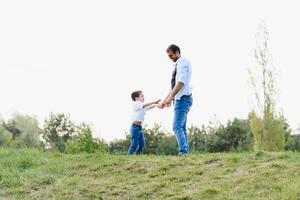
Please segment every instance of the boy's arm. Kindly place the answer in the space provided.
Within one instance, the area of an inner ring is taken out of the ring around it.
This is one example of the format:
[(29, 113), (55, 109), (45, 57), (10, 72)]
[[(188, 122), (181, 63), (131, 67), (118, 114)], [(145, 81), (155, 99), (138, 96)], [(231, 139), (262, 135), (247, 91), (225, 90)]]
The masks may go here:
[(156, 104), (152, 105), (148, 107), (149, 110), (154, 108), (158, 105)]
[(159, 98), (159, 100), (147, 103), (146, 102), (143, 106), (143, 108), (150, 106), (154, 104), (158, 104), (161, 100)]

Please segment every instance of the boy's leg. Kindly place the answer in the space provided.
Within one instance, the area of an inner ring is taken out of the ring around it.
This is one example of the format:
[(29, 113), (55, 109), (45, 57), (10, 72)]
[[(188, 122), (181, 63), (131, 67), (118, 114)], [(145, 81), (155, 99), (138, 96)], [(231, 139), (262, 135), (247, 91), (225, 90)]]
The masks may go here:
[(142, 130), (140, 132), (139, 142), (139, 146), (137, 152), (137, 154), (139, 154), (143, 153), (145, 144), (144, 134)]
[(130, 147), (128, 151), (128, 155), (130, 155), (136, 152), (139, 142), (139, 137), (138, 130), (136, 128), (132, 128), (130, 129), (131, 139), (131, 143)]

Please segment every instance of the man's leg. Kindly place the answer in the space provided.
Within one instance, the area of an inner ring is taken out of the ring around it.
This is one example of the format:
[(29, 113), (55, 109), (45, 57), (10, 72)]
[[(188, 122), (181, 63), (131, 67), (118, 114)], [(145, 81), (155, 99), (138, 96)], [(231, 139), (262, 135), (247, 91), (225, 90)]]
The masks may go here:
[(137, 152), (137, 154), (139, 154), (143, 153), (144, 148), (145, 144), (144, 134), (142, 130), (140, 130), (140, 131), (139, 135), (140, 133), (139, 140), (139, 146)]
[[(179, 155), (186, 154), (188, 153), (187, 140), (186, 136), (184, 132), (184, 125), (186, 117), (186, 112), (184, 108), (180, 106), (176, 105), (178, 106), (175, 105), (174, 114), (173, 127), (173, 131), (175, 132), (178, 144), (179, 150)], [(177, 104), (180, 103), (178, 100)]]
[(138, 130), (134, 128), (130, 130), (131, 134), (131, 143), (130, 147), (128, 151), (128, 155), (130, 155), (136, 152), (139, 142), (138, 131)]
[(186, 97), (184, 100), (184, 104), (186, 109), (186, 115), (183, 129), (186, 137), (186, 140), (188, 152), (189, 152), (189, 147), (188, 134), (186, 126), (187, 122), (188, 113), (193, 103), (193, 99), (190, 95), (190, 97)]
[(186, 126), (187, 122), (187, 117), (188, 113), (187, 111), (184, 123), (183, 130), (185, 135), (187, 147), (187, 151), (189, 152), (189, 148), (188, 135)]

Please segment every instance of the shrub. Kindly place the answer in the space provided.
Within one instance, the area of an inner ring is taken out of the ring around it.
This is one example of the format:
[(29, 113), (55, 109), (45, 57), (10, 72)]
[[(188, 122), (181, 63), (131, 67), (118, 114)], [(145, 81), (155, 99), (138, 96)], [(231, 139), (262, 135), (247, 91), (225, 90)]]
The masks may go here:
[(75, 135), (72, 138), (67, 141), (66, 146), (66, 153), (76, 153), (85, 152), (89, 153), (102, 152), (102, 153), (107, 152), (107, 146), (104, 142), (99, 139), (97, 139), (92, 137), (92, 132), (91, 127), (87, 124), (83, 123), (76, 127)]

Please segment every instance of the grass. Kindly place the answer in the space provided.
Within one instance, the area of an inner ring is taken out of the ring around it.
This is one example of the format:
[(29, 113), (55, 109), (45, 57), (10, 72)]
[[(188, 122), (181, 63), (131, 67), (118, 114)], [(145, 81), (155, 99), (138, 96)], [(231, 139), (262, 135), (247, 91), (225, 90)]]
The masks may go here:
[(0, 149), (0, 199), (6, 200), (17, 199), (106, 199), (180, 199), (184, 200), (195, 199), (289, 199), (300, 199), (300, 154), (292, 152), (278, 153), (253, 152), (249, 153), (226, 153), (189, 155), (185, 157), (167, 156), (132, 156), (89, 154), (68, 155), (55, 152), (45, 152), (27, 149), (16, 150)]

